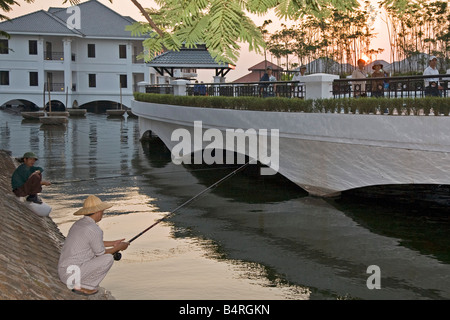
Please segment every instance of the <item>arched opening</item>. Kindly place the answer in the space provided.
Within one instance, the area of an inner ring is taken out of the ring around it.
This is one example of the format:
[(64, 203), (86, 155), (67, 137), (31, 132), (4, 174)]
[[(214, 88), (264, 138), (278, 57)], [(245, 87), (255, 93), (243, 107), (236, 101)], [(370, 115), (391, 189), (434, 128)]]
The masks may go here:
[[(61, 101), (55, 100), (51, 100), (51, 111), (65, 111), (66, 109), (65, 105)], [(50, 105), (48, 101), (45, 106), (45, 110), (48, 111), (50, 111)]]
[(34, 103), (30, 101), (22, 99), (14, 99), (8, 101), (2, 105), (1, 104), (1, 109), (10, 110), (14, 110), (18, 112), (25, 111), (37, 111), (39, 110), (39, 106), (38, 106)]
[(125, 110), (129, 108), (126, 106), (117, 102), (105, 100), (97, 100), (99, 101), (94, 101), (86, 103), (80, 106), (80, 108), (85, 109), (88, 111), (86, 112), (98, 113), (103, 114), (101, 113), (106, 113), (106, 110), (117, 109), (123, 109)]
[[(226, 198), (230, 198), (236, 201), (241, 201), (245, 203), (253, 203), (280, 202), (296, 198), (308, 196), (308, 193), (279, 173), (268, 175), (261, 174), (261, 169), (267, 167), (259, 161), (246, 165), (251, 159), (246, 155), (221, 149), (215, 149), (207, 152), (213, 154), (217, 154), (224, 159), (224, 163), (220, 164), (208, 164), (204, 161), (196, 164), (195, 159), (196, 155), (204, 158), (205, 148), (201, 151), (191, 154), (191, 164), (183, 164), (198, 180), (202, 184), (209, 187), (227, 175), (241, 168), (238, 174), (233, 178), (232, 187), (228, 187), (229, 183), (224, 181), (222, 187), (212, 189), (212, 192)], [(252, 188), (256, 191), (252, 193), (247, 192), (248, 188)]]
[(152, 167), (161, 168), (165, 167), (169, 163), (171, 162), (171, 153), (162, 140), (156, 135), (150, 131), (146, 131), (141, 139), (141, 144), (145, 155), (149, 162), (151, 163)]

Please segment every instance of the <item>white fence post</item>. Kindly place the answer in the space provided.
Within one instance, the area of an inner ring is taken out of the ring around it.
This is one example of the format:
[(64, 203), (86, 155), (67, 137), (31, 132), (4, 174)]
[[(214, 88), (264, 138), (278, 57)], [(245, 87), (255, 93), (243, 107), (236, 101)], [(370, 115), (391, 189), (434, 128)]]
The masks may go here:
[(332, 91), (333, 85), (332, 87), (334, 79), (339, 79), (339, 76), (330, 74), (319, 73), (317, 74), (313, 74), (302, 77), (302, 81), (305, 85), (305, 92), (306, 90), (305, 97), (307, 99), (325, 99), (333, 97)]
[(177, 96), (185, 96), (186, 94), (186, 84), (190, 81), (184, 80), (175, 80), (173, 81), (172, 82), (174, 95)]

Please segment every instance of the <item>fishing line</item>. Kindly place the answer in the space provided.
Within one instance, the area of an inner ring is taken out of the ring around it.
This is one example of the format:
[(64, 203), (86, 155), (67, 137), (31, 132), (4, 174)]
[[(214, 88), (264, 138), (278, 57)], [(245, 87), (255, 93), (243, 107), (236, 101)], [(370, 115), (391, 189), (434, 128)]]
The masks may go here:
[[(114, 179), (126, 177), (145, 177), (146, 175), (147, 174), (133, 174), (131, 175), (122, 175), (110, 176), (100, 177), (81, 179), (68, 180), (60, 181), (56, 181), (51, 183), (50, 187), (53, 185), (59, 185), (71, 183), (86, 182), (91, 181), (110, 179)], [(189, 172), (197, 172), (204, 171), (233, 169), (237, 167), (235, 166), (231, 166), (233, 167), (213, 168), (195, 169), (191, 170), (187, 170), (188, 173)], [(167, 174), (182, 173), (187, 172), (182, 170), (176, 170), (178, 171), (158, 172), (152, 173), (147, 175), (154, 175)]]
[[(135, 177), (146, 176), (143, 174), (134, 174), (130, 175), (120, 175), (101, 177), (90, 178), (82, 179), (78, 179), (59, 181), (55, 181), (50, 185), (58, 185), (71, 183), (95, 181), (97, 180), (114, 179), (124, 177)], [(217, 168), (211, 168), (197, 169), (189, 170), (189, 172), (195, 172), (215, 170), (220, 170), (236, 168), (236, 166), (231, 167)], [(68, 125), (68, 129), (75, 129), (76, 133), (82, 133), (90, 136), (94, 133), (84, 131), (77, 128), (76, 129)], [(179, 171), (162, 172), (152, 173), (151, 175), (169, 174), (176, 173), (181, 173), (186, 171), (178, 170)], [(166, 163), (166, 161), (157, 161), (159, 162), (153, 161), (156, 163)]]
[[(242, 170), (248, 165), (255, 160), (251, 160), (246, 163), (230, 173), (225, 176), (202, 191), (186, 201), (164, 216), (156, 221), (151, 225), (144, 230), (139, 233), (128, 241), (129, 244), (163, 221), (167, 219), (180, 209), (185, 206), (192, 202), (199, 197), (209, 190), (213, 188), (218, 186), (218, 185)], [(113, 254), (115, 260), (117, 261), (121, 259), (122, 255), (118, 250), (117, 252)]]

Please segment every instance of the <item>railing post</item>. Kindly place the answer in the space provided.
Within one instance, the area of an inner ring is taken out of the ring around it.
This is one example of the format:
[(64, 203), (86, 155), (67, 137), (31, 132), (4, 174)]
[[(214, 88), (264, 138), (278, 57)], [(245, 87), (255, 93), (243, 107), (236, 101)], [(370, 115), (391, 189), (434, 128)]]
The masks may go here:
[(214, 96), (219, 96), (221, 95), (220, 90), (221, 87), (220, 84), (225, 83), (225, 77), (219, 76), (213, 76), (214, 82), (214, 83), (218, 85), (215, 85), (213, 86), (214, 90)]
[(187, 89), (186, 91), (186, 84), (190, 81), (184, 80), (175, 80), (173, 81), (172, 82), (174, 95), (177, 96), (186, 96)]
[(339, 76), (330, 74), (319, 73), (317, 74), (313, 74), (302, 77), (302, 81), (305, 86), (305, 99), (325, 99), (333, 97), (332, 92), (332, 87), (334, 79), (339, 79)]
[(146, 91), (146, 86), (151, 84), (145, 81), (140, 81), (142, 82), (138, 82), (137, 86), (138, 88), (138, 92), (143, 93), (147, 92)]

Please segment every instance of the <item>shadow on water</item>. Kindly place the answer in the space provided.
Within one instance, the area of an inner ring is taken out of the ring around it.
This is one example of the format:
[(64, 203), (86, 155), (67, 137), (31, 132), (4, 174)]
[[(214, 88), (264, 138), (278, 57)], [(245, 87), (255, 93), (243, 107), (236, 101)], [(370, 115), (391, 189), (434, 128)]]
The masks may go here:
[[(263, 176), (259, 174), (261, 166), (260, 164), (251, 164), (242, 170), (242, 171), (231, 178), (222, 182), (220, 188), (214, 188), (211, 192), (219, 196), (233, 201), (251, 204), (260, 203), (269, 203), (285, 201), (296, 198), (307, 196), (305, 191), (279, 174)], [(227, 174), (232, 172), (243, 165), (213, 165), (212, 168), (223, 169), (227, 170), (213, 170), (206, 172), (201, 169), (211, 168), (211, 165), (201, 164), (192, 165), (184, 165), (198, 180), (202, 184), (206, 186), (210, 186), (221, 179)]]
[(164, 168), (167, 164), (171, 163), (171, 153), (169, 149), (165, 145), (158, 137), (149, 134), (146, 138), (141, 141), (141, 145), (145, 156), (148, 160), (152, 168)]
[(424, 255), (431, 255), (443, 263), (450, 264), (450, 218), (448, 209), (440, 210), (426, 208), (423, 203), (419, 206), (409, 206), (401, 205), (397, 202), (383, 202), (381, 198), (376, 202), (372, 200), (357, 198), (352, 198), (347, 196), (337, 200), (328, 200), (329, 203), (344, 213), (360, 225), (374, 233), (400, 240), (399, 244), (407, 248), (417, 251)]
[(401, 208), (419, 214), (425, 212), (430, 213), (435, 212), (441, 215), (446, 213), (450, 215), (450, 185), (424, 184), (396, 184), (394, 185), (380, 185), (364, 187), (345, 191), (342, 194), (341, 198), (352, 201), (357, 200), (369, 204), (384, 204), (388, 206)]

